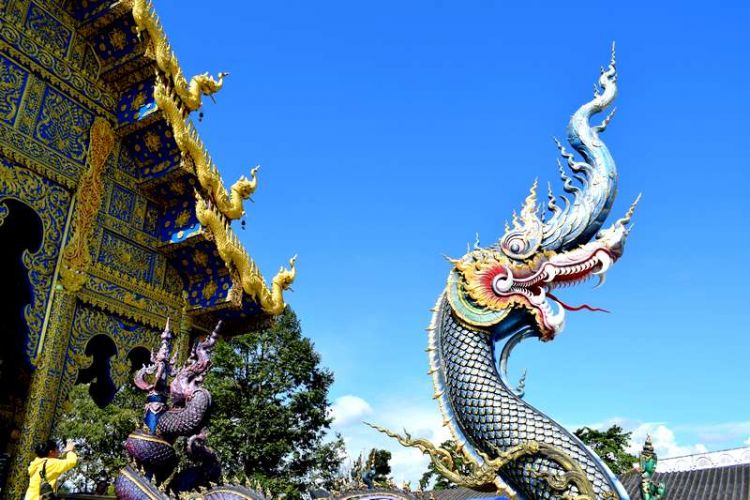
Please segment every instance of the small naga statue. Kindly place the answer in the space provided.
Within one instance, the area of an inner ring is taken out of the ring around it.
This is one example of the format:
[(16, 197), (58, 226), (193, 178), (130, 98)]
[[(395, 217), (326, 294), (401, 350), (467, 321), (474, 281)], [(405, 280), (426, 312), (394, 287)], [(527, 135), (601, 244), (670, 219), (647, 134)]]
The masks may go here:
[[(185, 364), (178, 369), (175, 357), (171, 354), (173, 337), (168, 320), (161, 338), (160, 348), (152, 352), (151, 363), (136, 372), (134, 382), (139, 389), (147, 393), (143, 425), (128, 436), (124, 446), (132, 464), (122, 469), (115, 482), (116, 498), (124, 500), (165, 500), (187, 496), (192, 499), (218, 500), (261, 499), (266, 498), (254, 490), (238, 485), (219, 485), (222, 481), (221, 465), (215, 453), (207, 444), (208, 413), (211, 403), (211, 394), (202, 385), (211, 366), (211, 353), (218, 339), (221, 321), (209, 336), (195, 344)], [(186, 455), (197, 465), (179, 470), (174, 443), (179, 436), (186, 437)]]
[(614, 159), (601, 137), (613, 117), (611, 112), (599, 125), (590, 125), (591, 118), (610, 107), (617, 93), (614, 45), (610, 65), (602, 69), (592, 99), (579, 107), (568, 122), (567, 140), (582, 159), (578, 160), (556, 140), (570, 175), (558, 160), (564, 189), (573, 199), (562, 196), (560, 203), (549, 188), (548, 214), (543, 214), (537, 201), (536, 181), (520, 212), (497, 243), (483, 249), (478, 243), (462, 258), (453, 260), (446, 287), (434, 307), (429, 331), (428, 357), (435, 391), (446, 425), (450, 428), (464, 468), (459, 469), (455, 455), (424, 440), (373, 427), (429, 455), (437, 470), (454, 482), (479, 490), (493, 490), (512, 498), (535, 499), (628, 499), (628, 493), (599, 457), (568, 430), (524, 400), (523, 389), (514, 387), (508, 380), (507, 365), (512, 349), (525, 339), (536, 338), (548, 343), (564, 329), (566, 311), (597, 310), (589, 306), (570, 306), (554, 295), (556, 290), (598, 276), (601, 285), (608, 270), (622, 256), (637, 199), (624, 216), (606, 228), (602, 227), (613, 205), (617, 188), (617, 174)]

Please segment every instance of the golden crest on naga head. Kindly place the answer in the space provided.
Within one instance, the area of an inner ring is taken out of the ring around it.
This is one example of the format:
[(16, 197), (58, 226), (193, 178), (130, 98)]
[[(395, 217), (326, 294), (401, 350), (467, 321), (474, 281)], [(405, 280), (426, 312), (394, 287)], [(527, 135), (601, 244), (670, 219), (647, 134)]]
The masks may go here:
[(537, 188), (537, 180), (535, 180), (521, 210), (520, 216), (513, 214), (513, 229), (506, 227), (506, 232), (499, 242), (499, 246), (503, 253), (511, 259), (518, 261), (523, 261), (533, 256), (538, 250), (541, 244), (543, 237), (543, 224), (538, 215), (537, 196), (536, 192)]

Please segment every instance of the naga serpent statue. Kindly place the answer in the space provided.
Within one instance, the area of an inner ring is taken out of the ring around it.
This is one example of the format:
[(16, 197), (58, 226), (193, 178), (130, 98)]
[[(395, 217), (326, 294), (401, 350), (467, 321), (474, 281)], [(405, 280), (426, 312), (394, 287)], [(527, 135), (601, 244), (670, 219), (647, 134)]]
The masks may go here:
[[(131, 463), (122, 470), (116, 479), (115, 488), (118, 499), (129, 500), (165, 500), (186, 496), (192, 499), (218, 500), (259, 499), (265, 498), (256, 491), (240, 485), (216, 485), (222, 481), (221, 466), (215, 452), (206, 445), (208, 417), (212, 396), (203, 386), (204, 378), (211, 366), (210, 356), (218, 337), (221, 321), (209, 336), (195, 344), (186, 363), (177, 370), (175, 358), (171, 356), (172, 335), (168, 321), (161, 338), (161, 347), (151, 354), (151, 364), (136, 372), (134, 380), (137, 387), (148, 393), (142, 428), (136, 430), (128, 436), (125, 447)], [(173, 442), (180, 436), (187, 436), (186, 453), (197, 466), (184, 468), (177, 473), (178, 462)]]
[[(373, 425), (406, 446), (413, 446), (429, 454), (437, 470), (454, 482), (476, 489), (494, 489), (512, 498), (537, 499), (628, 499), (628, 494), (600, 458), (569, 431), (522, 399), (524, 391), (512, 387), (507, 378), (507, 362), (512, 349), (523, 340), (532, 337), (550, 342), (564, 327), (566, 309), (575, 311), (590, 306), (571, 307), (559, 300), (552, 291), (597, 276), (601, 282), (610, 266), (622, 256), (636, 200), (625, 216), (606, 228), (602, 228), (616, 196), (617, 175), (614, 160), (600, 136), (612, 119), (612, 112), (597, 126), (590, 125), (590, 118), (610, 107), (617, 94), (614, 46), (610, 63), (601, 73), (592, 100), (582, 105), (571, 117), (567, 130), (569, 144), (583, 159), (579, 162), (557, 141), (558, 148), (572, 174), (572, 180), (559, 165), (566, 193), (572, 194), (572, 201), (562, 196), (563, 206), (558, 206), (550, 187), (547, 218), (540, 214), (534, 185), (520, 212), (498, 243), (484, 249), (478, 245), (459, 260), (453, 260), (446, 288), (437, 301), (429, 330), (429, 360), (435, 391), (446, 424), (451, 429), (457, 448), (470, 461), (470, 474), (459, 472), (450, 453), (423, 439), (402, 436)], [(504, 342), (496, 365), (496, 342)]]

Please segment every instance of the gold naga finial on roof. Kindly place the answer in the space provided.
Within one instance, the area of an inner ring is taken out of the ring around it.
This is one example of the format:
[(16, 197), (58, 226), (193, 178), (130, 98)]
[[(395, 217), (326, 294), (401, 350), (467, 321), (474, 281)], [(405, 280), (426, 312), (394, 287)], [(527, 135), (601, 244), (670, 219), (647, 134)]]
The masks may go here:
[[(171, 48), (150, 0), (132, 0), (132, 14), (139, 32), (148, 32), (151, 42), (149, 54), (167, 80), (157, 79), (154, 88), (154, 100), (172, 128), (174, 140), (183, 155), (189, 155), (190, 159), (187, 163), (192, 166), (200, 184), (216, 205), (223, 215), (230, 219), (239, 219), (244, 213), (244, 203), (257, 188), (256, 167), (250, 173), (250, 179), (243, 176), (227, 190), (219, 173), (193, 125), (187, 118), (186, 113), (200, 108), (202, 95), (211, 96), (223, 87), (223, 80), (229, 73), (223, 72), (218, 74), (218, 79), (214, 79), (207, 73), (195, 76), (188, 82), (184, 76), (177, 59)], [(179, 100), (175, 99), (170, 91), (174, 91)], [(168, 88), (168, 80), (173, 85)]]
[(229, 74), (221, 71), (215, 79), (207, 73), (195, 76), (188, 82), (170, 45), (152, 4), (151, 0), (132, 0), (132, 13), (138, 32), (147, 32), (151, 38), (153, 56), (160, 70), (170, 77), (174, 85), (174, 90), (188, 110), (192, 111), (201, 107), (201, 95), (211, 96), (220, 90), (223, 86), (223, 80)]
[(263, 311), (268, 314), (274, 316), (282, 313), (286, 306), (283, 296), (284, 291), (290, 288), (296, 276), (296, 255), (289, 260), (289, 269), (282, 267), (272, 280), (271, 289), (267, 286), (261, 273), (256, 264), (250, 257), (227, 221), (210, 201), (205, 199), (196, 191), (196, 215), (200, 223), (208, 230), (215, 243), (219, 255), (229, 270), (236, 287), (229, 294), (230, 300), (240, 301), (243, 292), (256, 300)]

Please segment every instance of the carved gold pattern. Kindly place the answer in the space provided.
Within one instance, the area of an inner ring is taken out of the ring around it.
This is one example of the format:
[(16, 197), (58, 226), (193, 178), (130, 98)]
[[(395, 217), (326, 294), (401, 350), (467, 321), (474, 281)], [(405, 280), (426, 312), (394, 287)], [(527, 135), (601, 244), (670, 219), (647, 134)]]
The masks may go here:
[(238, 302), (243, 291), (258, 302), (263, 311), (271, 315), (277, 315), (284, 311), (285, 305), (282, 293), (291, 286), (296, 275), (295, 258), (290, 259), (290, 269), (281, 268), (272, 280), (272, 285), (270, 291), (265, 283), (264, 279), (256, 264), (249, 256), (236, 235), (232, 230), (228, 222), (215, 207), (196, 193), (196, 216), (209, 237), (213, 239), (220, 256), (228, 268), (235, 284), (229, 295), (231, 301)]
[(84, 285), (86, 277), (85, 273), (91, 262), (91, 254), (89, 246), (89, 241), (96, 217), (101, 205), (103, 191), (102, 174), (106, 160), (112, 150), (114, 143), (114, 134), (108, 122), (102, 118), (97, 118), (91, 128), (89, 153), (88, 157), (89, 169), (81, 178), (76, 196), (77, 204), (74, 225), (74, 234), (64, 249), (63, 258), (63, 264), (60, 271), (61, 282), (65, 288), (71, 291), (77, 291)]
[(25, 27), (28, 33), (32, 33), (39, 41), (52, 49), (59, 57), (64, 58), (67, 52), (68, 47), (72, 40), (73, 33), (72, 30), (45, 10), (31, 1), (29, 6), (25, 23)]
[(139, 282), (150, 283), (158, 282), (155, 272), (160, 260), (156, 252), (138, 245), (106, 229), (102, 236), (99, 255), (97, 261), (106, 265), (108, 268), (130, 276)]
[(218, 288), (216, 283), (212, 280), (207, 283), (204, 287), (202, 291), (202, 295), (205, 300), (210, 300), (216, 292)]
[(13, 125), (18, 112), (20, 101), (29, 76), (27, 71), (5, 57), (0, 57), (0, 119), (10, 125)]
[(175, 290), (171, 293), (163, 289), (139, 282), (126, 275), (94, 263), (90, 268), (86, 286), (79, 293), (80, 300), (98, 307), (104, 310), (155, 328), (161, 328), (168, 317), (176, 318), (183, 305), (183, 300), (179, 294), (181, 288)]
[(102, 84), (84, 73), (79, 72), (77, 68), (54, 54), (44, 45), (37, 42), (36, 38), (20, 31), (10, 23), (1, 23), (0, 28), (0, 43), (3, 53), (23, 66), (30, 69), (45, 80), (54, 82), (57, 87), (76, 100), (96, 109), (103, 114), (112, 115), (117, 105), (117, 101)]
[(0, 159), (0, 207), (3, 199), (15, 199), (28, 205), (40, 216), (44, 233), (42, 246), (34, 253), (25, 252), (22, 257), (24, 266), (28, 269), (29, 282), (33, 291), (32, 303), (24, 309), (24, 316), (28, 326), (28, 337), (26, 352), (31, 363), (35, 364), (37, 348), (42, 331), (48, 297), (52, 288), (54, 270), (64, 238), (64, 228), (71, 200), (71, 194), (60, 186), (4, 159)]
[(80, 167), (60, 154), (53, 151), (14, 129), (6, 126), (0, 126), (0, 152), (6, 157), (68, 188), (74, 188), (76, 184), (75, 180), (78, 176)]
[(8, 493), (8, 498), (22, 498), (28, 476), (25, 471), (32, 456), (35, 444), (47, 439), (58, 407), (58, 391), (61, 381), (61, 374), (66, 356), (71, 323), (75, 309), (75, 296), (62, 289), (54, 291), (44, 345), (30, 387), (25, 410), (24, 424), (17, 450), (12, 462)]

